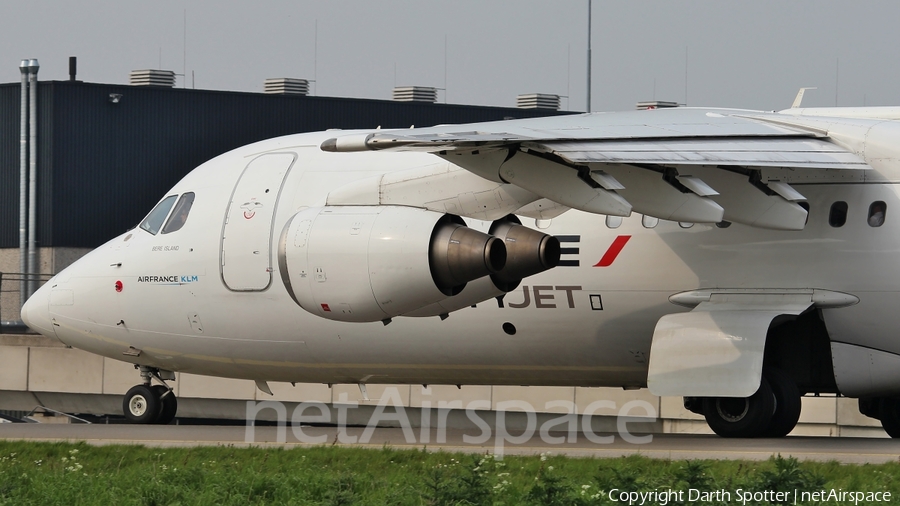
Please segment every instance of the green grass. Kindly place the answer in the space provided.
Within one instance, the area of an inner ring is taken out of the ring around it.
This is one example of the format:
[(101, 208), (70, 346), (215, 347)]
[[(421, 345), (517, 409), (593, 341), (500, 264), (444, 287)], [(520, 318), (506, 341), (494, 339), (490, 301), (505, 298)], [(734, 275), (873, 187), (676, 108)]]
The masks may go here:
[[(315, 505), (382, 505), (563, 504), (567, 505), (614, 504), (605, 492), (613, 488), (631, 491), (673, 490), (800, 490), (891, 491), (895, 499), (900, 497), (900, 464), (860, 465), (806, 462), (777, 458), (762, 462), (736, 461), (668, 461), (635, 456), (611, 459), (568, 458), (560, 456), (507, 456), (501, 461), (488, 456), (384, 448), (380, 450), (331, 447), (273, 449), (218, 447), (173, 448), (149, 448), (137, 446), (89, 446), (85, 444), (0, 442), (0, 504), (207, 505), (280, 504)], [(703, 504), (741, 504), (733, 494), (732, 501), (707, 502)]]

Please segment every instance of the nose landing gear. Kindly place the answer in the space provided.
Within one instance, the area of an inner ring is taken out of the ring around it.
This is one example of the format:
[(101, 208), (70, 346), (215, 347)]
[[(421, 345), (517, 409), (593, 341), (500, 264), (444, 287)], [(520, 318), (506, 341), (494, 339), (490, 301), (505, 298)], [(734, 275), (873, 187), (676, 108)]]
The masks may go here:
[[(135, 386), (128, 390), (123, 399), (123, 412), (125, 417), (129, 422), (139, 424), (168, 424), (174, 419), (177, 411), (177, 400), (173, 390), (165, 382), (162, 378), (159, 369), (143, 366), (139, 366), (143, 383)], [(174, 373), (163, 371), (168, 379), (174, 379)], [(151, 379), (155, 379), (161, 384), (151, 385)]]

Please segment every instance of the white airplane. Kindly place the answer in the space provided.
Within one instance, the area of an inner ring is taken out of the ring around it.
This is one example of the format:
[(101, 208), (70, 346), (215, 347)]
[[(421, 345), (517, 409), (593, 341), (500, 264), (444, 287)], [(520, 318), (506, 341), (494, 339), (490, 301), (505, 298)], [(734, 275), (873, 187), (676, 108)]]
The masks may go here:
[(268, 382), (538, 385), (649, 388), (654, 395), (683, 396), (688, 409), (703, 414), (714, 432), (727, 437), (785, 436), (796, 426), (804, 394), (835, 393), (859, 399), (861, 413), (879, 419), (890, 436), (900, 438), (900, 327), (892, 314), (900, 305), (900, 220), (888, 211), (900, 213), (900, 108), (794, 108), (781, 112), (680, 108), (519, 120), (402, 130), (336, 131), (285, 136), (239, 148), (200, 165), (167, 193), (139, 226), (101, 246), (52, 278), (23, 306), (23, 318), (32, 329), (82, 350), (136, 364), (143, 381), (124, 396), (123, 413), (133, 423), (169, 423), (178, 405), (167, 383), (178, 372), (254, 380), (266, 392)]

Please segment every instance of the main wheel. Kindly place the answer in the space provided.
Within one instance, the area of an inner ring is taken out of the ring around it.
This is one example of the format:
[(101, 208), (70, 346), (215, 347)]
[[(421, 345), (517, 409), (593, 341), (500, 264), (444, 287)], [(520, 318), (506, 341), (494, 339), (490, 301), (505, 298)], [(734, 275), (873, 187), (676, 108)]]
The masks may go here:
[(750, 438), (759, 436), (768, 426), (772, 418), (775, 405), (773, 393), (765, 377), (761, 378), (759, 390), (751, 396), (746, 398), (717, 397), (704, 399), (704, 415), (709, 426), (716, 434), (722, 437), (737, 438)]
[(161, 385), (155, 385), (152, 387), (157, 393), (161, 400), (161, 410), (158, 419), (153, 423), (165, 425), (170, 423), (175, 417), (177, 410), (177, 399), (174, 392), (170, 392), (167, 388)]
[(764, 376), (768, 382), (773, 393), (775, 404), (774, 412), (768, 427), (762, 432), (761, 437), (784, 437), (794, 429), (800, 417), (802, 404), (800, 392), (792, 377), (779, 369), (770, 368), (765, 371)]
[(146, 385), (136, 385), (129, 390), (126, 394), (123, 401), (123, 410), (125, 418), (131, 423), (146, 424), (154, 423), (159, 417), (161, 410), (161, 402), (158, 391)]
[(900, 438), (900, 400), (885, 398), (881, 400), (881, 410), (880, 414), (881, 418), (881, 422), (884, 429), (891, 438)]

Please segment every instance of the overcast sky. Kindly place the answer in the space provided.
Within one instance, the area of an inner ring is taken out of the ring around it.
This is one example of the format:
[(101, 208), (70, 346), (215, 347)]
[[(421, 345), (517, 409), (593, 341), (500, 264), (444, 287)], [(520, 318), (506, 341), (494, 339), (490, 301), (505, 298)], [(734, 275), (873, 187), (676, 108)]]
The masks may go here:
[[(445, 0), (315, 1), (265, 0), (254, 2), (199, 0), (150, 2), (29, 0), (1, 3), (3, 25), (0, 35), (0, 82), (18, 82), (21, 58), (39, 58), (41, 80), (67, 80), (69, 55), (78, 56), (78, 78), (89, 82), (127, 83), (130, 69), (161, 68), (187, 74), (177, 85), (207, 89), (261, 92), (265, 77), (315, 78), (316, 95), (389, 99), (394, 85), (444, 86), (438, 98), (453, 103), (514, 107), (516, 94), (537, 92), (569, 95), (562, 108), (585, 110), (586, 98), (587, 0)], [(687, 101), (687, 105), (774, 109), (789, 107), (800, 86), (818, 86), (803, 101), (808, 106), (900, 105), (900, 2), (893, 0), (831, 1), (827, 0), (681, 1), (677, 0), (631, 1), (593, 0), (593, 111), (631, 109), (638, 100)]]

